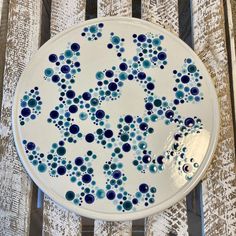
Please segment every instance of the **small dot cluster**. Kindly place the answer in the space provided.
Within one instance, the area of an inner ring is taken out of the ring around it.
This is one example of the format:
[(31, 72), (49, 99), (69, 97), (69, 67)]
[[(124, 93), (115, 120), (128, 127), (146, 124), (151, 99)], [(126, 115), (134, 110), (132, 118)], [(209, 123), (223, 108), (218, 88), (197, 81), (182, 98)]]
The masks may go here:
[(41, 113), (41, 108), (42, 104), (41, 97), (40, 98), (38, 87), (36, 87), (28, 91), (26, 91), (24, 96), (23, 97), (20, 102), (21, 111), (19, 116), (20, 124), (21, 126), (25, 125), (25, 123), (30, 121), (31, 120), (35, 120), (37, 116)]
[(86, 27), (84, 28), (82, 33), (81, 34), (82, 36), (87, 38), (88, 41), (98, 40), (101, 36), (102, 38), (102, 29), (104, 26), (103, 22), (98, 24), (92, 25), (88, 27)]

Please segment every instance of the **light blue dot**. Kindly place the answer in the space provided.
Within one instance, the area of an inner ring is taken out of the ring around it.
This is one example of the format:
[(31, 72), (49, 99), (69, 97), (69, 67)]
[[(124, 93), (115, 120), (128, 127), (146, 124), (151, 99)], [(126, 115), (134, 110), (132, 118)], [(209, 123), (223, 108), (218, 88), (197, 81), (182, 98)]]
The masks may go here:
[(96, 79), (101, 80), (104, 78), (104, 73), (100, 71), (96, 73)]
[(47, 167), (45, 164), (42, 163), (38, 165), (38, 171), (42, 173), (46, 171)]
[(120, 38), (117, 36), (113, 36), (111, 40), (112, 43), (116, 45), (120, 43)]
[(47, 68), (47, 70), (46, 68), (44, 72), (45, 76), (50, 77), (52, 76), (54, 72), (52, 68)]

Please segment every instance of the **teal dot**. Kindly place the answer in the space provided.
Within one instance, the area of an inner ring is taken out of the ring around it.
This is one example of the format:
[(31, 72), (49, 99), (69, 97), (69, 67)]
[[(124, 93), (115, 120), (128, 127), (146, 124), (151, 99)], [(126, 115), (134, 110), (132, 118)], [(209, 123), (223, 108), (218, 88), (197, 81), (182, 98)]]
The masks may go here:
[(129, 200), (125, 201), (123, 204), (123, 208), (128, 211), (132, 209), (133, 205), (132, 205), (131, 201), (127, 201)]
[(158, 120), (158, 116), (154, 114), (152, 114), (151, 117), (150, 117), (152, 122), (156, 122)]
[(52, 76), (54, 72), (52, 68), (47, 68), (47, 70), (46, 68), (44, 72), (45, 76), (50, 77)]
[(121, 136), (121, 140), (124, 142), (128, 141), (129, 139), (129, 135), (127, 134), (122, 134)]
[(175, 94), (177, 98), (182, 99), (184, 97), (184, 93), (181, 91), (177, 91), (176, 94)]
[(96, 79), (101, 80), (104, 78), (104, 73), (100, 71), (96, 73)]
[(118, 205), (117, 208), (118, 211), (121, 211), (122, 210), (122, 206)]
[(139, 192), (136, 192), (135, 196), (138, 198), (139, 198), (143, 195)]
[(154, 198), (150, 198), (149, 201), (149, 203), (153, 204), (155, 201), (155, 199)]
[(147, 143), (145, 141), (141, 141), (138, 145), (141, 150), (143, 150), (147, 148)]
[(156, 173), (157, 172), (157, 168), (156, 165), (152, 164), (149, 166), (150, 173), (151, 172), (152, 173)]
[(90, 26), (89, 30), (91, 33), (95, 33), (99, 30), (98, 29), (96, 25), (91, 25), (93, 26)]
[(163, 102), (159, 99), (155, 99), (157, 100), (154, 100), (154, 104), (156, 107), (160, 107), (162, 103)]
[(159, 46), (161, 42), (159, 38), (154, 38), (152, 42), (154, 46)]
[(143, 63), (143, 67), (146, 68), (150, 68), (151, 64), (149, 60), (144, 60)]
[(90, 100), (92, 101), (90, 103), (92, 104), (90, 105), (97, 106), (99, 102), (98, 99), (94, 98)]
[(72, 191), (67, 191), (65, 195), (65, 196), (67, 200), (72, 201), (74, 199), (75, 195), (76, 194)]
[(86, 120), (88, 116), (86, 112), (82, 112), (79, 114), (79, 118), (82, 120)]
[(122, 71), (119, 75), (119, 79), (124, 80), (126, 80), (128, 76), (127, 73), (123, 72)]
[(111, 42), (116, 45), (120, 43), (120, 38), (118, 36), (114, 36), (111, 38)]
[(70, 58), (74, 55), (73, 54), (71, 50), (66, 50), (65, 53), (65, 57)]
[(23, 96), (23, 100), (27, 101), (29, 98), (29, 96), (25, 95)]
[(151, 187), (150, 189), (151, 193), (156, 193), (156, 188), (155, 187)]
[(197, 69), (195, 65), (190, 65), (188, 66), (188, 70), (191, 74), (192, 73), (196, 72)]
[(45, 164), (42, 163), (38, 165), (38, 171), (42, 173), (46, 171), (47, 167)]
[(38, 165), (38, 161), (37, 160), (33, 160), (32, 163), (34, 166)]
[(36, 100), (32, 98), (32, 100), (31, 98), (28, 102), (28, 106), (31, 107), (31, 108), (36, 106), (37, 105), (37, 101)]
[(71, 182), (76, 182), (76, 177), (72, 176), (74, 177), (71, 177)]
[(59, 147), (57, 150), (57, 154), (61, 156), (62, 156), (66, 153), (66, 149), (63, 147)]

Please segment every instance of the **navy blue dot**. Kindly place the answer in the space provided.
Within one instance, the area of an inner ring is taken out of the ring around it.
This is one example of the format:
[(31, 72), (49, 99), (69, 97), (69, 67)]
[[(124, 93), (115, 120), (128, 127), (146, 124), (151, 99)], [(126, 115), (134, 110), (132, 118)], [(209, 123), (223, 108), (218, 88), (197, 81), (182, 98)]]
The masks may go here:
[(139, 72), (138, 74), (138, 78), (142, 80), (146, 78), (146, 74), (143, 72)]
[(33, 142), (29, 142), (27, 145), (27, 149), (30, 150), (34, 150), (36, 146), (35, 145)]
[(94, 141), (94, 135), (92, 133), (88, 133), (85, 137), (86, 141), (90, 143)]
[(54, 63), (55, 62), (56, 62), (58, 58), (56, 54), (53, 54), (49, 55), (49, 61)]
[(31, 114), (31, 110), (28, 108), (23, 108), (21, 111), (21, 115), (25, 117), (29, 116)]
[(138, 199), (136, 198), (135, 197), (132, 201), (132, 202), (135, 206), (138, 202)]
[(72, 125), (71, 125), (69, 129), (72, 134), (77, 134), (78, 133), (80, 129), (78, 125), (74, 124)]
[(189, 76), (185, 75), (181, 77), (182, 84), (183, 83), (188, 83), (190, 80)]
[(74, 63), (75, 67), (79, 67), (80, 66), (80, 62), (76, 62)]
[(85, 197), (85, 202), (89, 204), (92, 204), (94, 201), (95, 200), (93, 195), (91, 194), (87, 194)]
[(108, 87), (110, 91), (115, 91), (117, 88), (117, 84), (113, 82), (109, 83)]
[(115, 170), (112, 175), (114, 177), (112, 178), (119, 179), (121, 176), (121, 171), (117, 170)]
[(153, 104), (151, 103), (147, 103), (146, 102), (145, 107), (147, 110), (152, 110), (153, 108)]
[(138, 40), (141, 42), (145, 42), (146, 40), (146, 36), (144, 34), (140, 34), (138, 37)]
[(129, 68), (128, 67), (126, 63), (121, 63), (119, 66), (120, 70), (125, 71)]
[[(158, 55), (158, 59), (161, 60), (165, 60), (166, 58), (167, 57), (165, 52), (160, 52)], [(163, 66), (163, 68), (164, 68), (164, 67)]]
[(113, 77), (114, 73), (112, 70), (107, 70), (105, 74), (108, 78), (109, 78)]
[(143, 131), (147, 130), (148, 126), (147, 123), (144, 122), (140, 124), (139, 127), (142, 131)]
[(71, 50), (76, 52), (77, 51), (80, 49), (80, 45), (77, 43), (73, 43), (71, 46)]
[(113, 46), (110, 42), (107, 46), (110, 50)]
[(84, 92), (82, 96), (84, 100), (86, 100), (87, 101), (91, 99), (91, 94), (88, 92)]
[(66, 168), (63, 166), (59, 166), (57, 169), (57, 173), (60, 175), (64, 175), (66, 172)]
[(61, 68), (61, 72), (67, 74), (65, 73), (69, 73), (70, 69), (71, 68), (67, 65), (63, 65)]
[(147, 193), (149, 189), (148, 185), (143, 183), (143, 185), (142, 183), (139, 187), (139, 191), (142, 193)]
[(102, 110), (97, 110), (95, 115), (97, 115), (95, 116), (99, 119), (101, 119), (105, 116), (105, 112)]
[(69, 107), (69, 111), (72, 113), (76, 113), (78, 110), (77, 106), (76, 105), (72, 105)]
[(144, 155), (142, 159), (144, 163), (150, 163), (151, 161), (151, 157), (148, 155)]
[(109, 190), (106, 195), (106, 196), (109, 200), (113, 200), (114, 199), (116, 195), (114, 191), (113, 190)]
[(193, 87), (193, 89), (192, 87), (190, 91), (192, 95), (197, 95), (199, 93), (199, 89), (195, 87)]
[(87, 183), (91, 182), (91, 176), (88, 174), (84, 174), (82, 177), (82, 181), (85, 183)]
[(131, 123), (133, 121), (133, 117), (131, 115), (127, 115), (126, 117), (125, 115), (125, 122), (127, 123)]
[(107, 138), (111, 138), (113, 135), (113, 131), (111, 130), (106, 130), (104, 133), (105, 137)]
[(163, 164), (163, 162), (164, 156), (160, 155), (162, 156), (158, 156), (157, 159), (157, 163), (161, 165)]
[(81, 166), (82, 165), (84, 161), (82, 157), (78, 157), (75, 159), (75, 163), (77, 166)]
[(52, 81), (55, 83), (57, 83), (60, 79), (61, 78), (57, 75), (53, 75), (52, 77)]
[(131, 74), (129, 75), (128, 76), (128, 80), (133, 80), (133, 75)]
[(154, 84), (152, 83), (148, 83), (147, 85), (147, 89), (152, 90), (155, 88)]
[(73, 90), (69, 90), (66, 92), (66, 96), (71, 99), (75, 97), (75, 92)]
[(122, 148), (124, 152), (129, 152), (131, 149), (131, 147), (129, 143), (126, 143), (122, 145)]
[(54, 110), (50, 112), (50, 116), (53, 120), (54, 119), (58, 118), (59, 114), (56, 110)]
[(99, 23), (98, 27), (99, 26), (101, 28), (103, 28), (104, 24), (103, 23)]
[(179, 104), (179, 100), (177, 99), (175, 99), (174, 102), (175, 105), (178, 105)]
[(165, 115), (168, 119), (173, 118), (174, 114), (175, 113), (171, 110), (167, 110), (165, 113)]
[(184, 122), (187, 127), (192, 127), (195, 123), (194, 119), (190, 118), (186, 118)]

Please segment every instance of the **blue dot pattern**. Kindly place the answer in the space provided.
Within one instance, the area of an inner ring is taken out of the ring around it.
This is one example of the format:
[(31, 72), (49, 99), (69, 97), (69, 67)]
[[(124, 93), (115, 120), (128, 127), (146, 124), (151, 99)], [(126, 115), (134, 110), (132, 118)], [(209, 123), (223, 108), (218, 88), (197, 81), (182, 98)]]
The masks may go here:
[[(76, 205), (91, 204), (101, 199), (112, 201), (117, 210), (122, 212), (135, 211), (139, 205), (147, 207), (155, 202), (156, 187), (150, 186), (146, 183), (140, 183), (133, 195), (124, 188), (124, 183), (128, 180), (123, 168), (122, 159), (126, 153), (133, 153), (132, 163), (141, 174), (150, 173), (157, 174), (165, 171), (165, 163), (169, 160), (173, 161), (183, 177), (190, 180), (199, 165), (193, 158), (186, 155), (187, 149), (182, 143), (183, 138), (191, 134), (200, 133), (203, 126), (201, 119), (197, 117), (183, 117), (178, 112), (178, 105), (185, 103), (197, 103), (204, 99), (201, 90), (201, 84), (202, 76), (193, 61), (189, 57), (184, 60), (182, 68), (173, 71), (173, 79), (175, 83), (173, 90), (173, 101), (154, 94), (155, 80), (147, 74), (147, 69), (154, 68), (164, 69), (168, 62), (167, 50), (162, 45), (165, 36), (150, 33), (130, 35), (136, 47), (136, 53), (133, 57), (128, 59), (122, 56), (125, 51), (124, 43), (125, 39), (111, 32), (110, 40), (107, 44), (107, 50), (114, 50), (120, 60), (119, 64), (96, 72), (94, 78), (98, 85), (78, 95), (72, 88), (82, 69), (79, 61), (80, 53), (80, 46), (78, 42), (70, 43), (66, 50), (59, 55), (50, 54), (48, 59), (52, 66), (44, 69), (44, 77), (46, 81), (55, 84), (59, 89), (59, 103), (48, 115), (47, 122), (55, 126), (61, 134), (61, 140), (52, 144), (51, 149), (46, 153), (40, 152), (40, 148), (32, 141), (22, 140), (29, 160), (40, 172), (47, 172), (53, 177), (67, 176), (79, 189), (76, 193), (69, 189), (65, 194), (65, 198)], [(117, 122), (118, 135), (115, 135), (109, 122), (110, 116), (101, 107), (102, 103), (119, 99), (122, 95), (122, 89), (129, 80), (139, 84), (145, 93), (145, 114), (138, 116), (130, 114), (122, 114)], [(83, 139), (90, 144), (94, 142), (110, 150), (111, 155), (109, 160), (104, 163), (103, 172), (106, 178), (106, 182), (102, 188), (97, 185), (94, 174), (93, 161), (98, 157), (92, 150), (88, 150), (84, 156), (78, 156), (69, 162), (66, 157), (67, 152), (66, 143), (76, 143)], [(174, 144), (167, 150), (162, 153), (152, 153), (148, 147), (147, 137), (154, 132), (153, 124), (160, 120), (166, 125), (175, 124), (178, 130), (174, 135)], [(19, 121), (23, 123), (32, 112), (38, 115), (27, 102), (33, 95), (38, 107), (41, 103), (38, 94), (38, 89), (34, 88), (33, 92), (26, 93), (27, 99), (22, 98), (22, 114)], [(81, 35), (89, 41), (98, 40), (102, 35), (103, 22), (83, 29)], [(80, 122), (76, 122), (71, 114), (78, 114), (80, 121), (90, 119), (98, 128), (92, 133), (81, 133)], [(31, 113), (24, 109), (29, 108)]]

